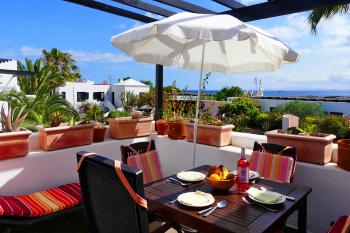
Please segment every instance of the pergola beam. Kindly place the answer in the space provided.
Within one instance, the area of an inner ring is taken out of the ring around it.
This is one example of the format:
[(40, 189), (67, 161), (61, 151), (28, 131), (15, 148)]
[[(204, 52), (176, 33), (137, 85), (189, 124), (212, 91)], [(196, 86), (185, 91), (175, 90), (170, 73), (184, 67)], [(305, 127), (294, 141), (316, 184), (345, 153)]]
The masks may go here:
[(322, 7), (331, 5), (336, 4), (346, 4), (350, 3), (350, 0), (276, 0), (249, 6), (223, 12), (220, 14), (228, 14), (233, 16), (245, 22), (285, 15), (307, 11), (312, 10), (318, 7)]
[(123, 9), (105, 4), (104, 3), (91, 0), (64, 0), (64, 1), (73, 3), (87, 7), (98, 10), (113, 14), (132, 19), (146, 23), (157, 21), (156, 19), (140, 14)]
[(213, 1), (227, 7), (232, 9), (236, 9), (244, 7), (245, 7), (247, 6), (235, 0), (211, 0)]
[(133, 7), (137, 8), (138, 9), (153, 13), (159, 15), (166, 17), (168, 17), (176, 13), (174, 12), (158, 6), (150, 4), (146, 2), (138, 0), (111, 0), (115, 2), (116, 2)]
[(8, 74), (16, 76), (31, 76), (32, 74), (32, 72), (28, 71), (24, 71), (12, 70), (4, 69), (0, 69), (0, 74)]
[(218, 13), (214, 11), (208, 9), (191, 3), (181, 0), (156, 0), (154, 1), (159, 2), (176, 8), (184, 10), (189, 12), (196, 13), (214, 14)]

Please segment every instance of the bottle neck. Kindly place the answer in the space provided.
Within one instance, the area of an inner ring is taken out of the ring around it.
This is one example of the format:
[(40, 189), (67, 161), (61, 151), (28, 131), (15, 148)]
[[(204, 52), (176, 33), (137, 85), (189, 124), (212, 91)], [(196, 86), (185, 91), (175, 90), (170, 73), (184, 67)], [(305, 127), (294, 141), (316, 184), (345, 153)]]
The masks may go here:
[(239, 159), (243, 160), (246, 160), (246, 158), (245, 154), (241, 154), (241, 158)]

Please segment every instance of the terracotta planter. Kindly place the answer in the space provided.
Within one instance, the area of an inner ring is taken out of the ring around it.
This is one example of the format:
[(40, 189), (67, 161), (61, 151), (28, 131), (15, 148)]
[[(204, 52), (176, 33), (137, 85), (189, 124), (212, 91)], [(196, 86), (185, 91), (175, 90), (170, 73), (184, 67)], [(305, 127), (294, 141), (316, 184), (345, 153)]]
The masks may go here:
[(28, 149), (29, 137), (32, 132), (28, 130), (24, 129), (23, 130), (16, 132), (10, 132), (0, 133), (0, 160), (24, 156), (28, 154)]
[(104, 128), (96, 127), (96, 125), (93, 129), (93, 142), (103, 142), (105, 137), (106, 127), (102, 127)]
[(156, 121), (157, 133), (159, 135), (167, 135), (169, 130), (169, 127), (167, 122), (163, 120), (158, 120)]
[(331, 161), (332, 149), (332, 145), (333, 141), (337, 136), (330, 134), (320, 134), (313, 136), (307, 136), (286, 134), (279, 130), (274, 130), (265, 133), (268, 143), (282, 144), (285, 145), (296, 147), (297, 153), (297, 160), (307, 162), (323, 165)]
[(342, 139), (344, 140), (340, 140), (336, 143), (338, 143), (338, 160), (337, 162), (338, 166), (349, 171), (350, 171), (350, 139)]
[[(234, 127), (234, 125), (215, 126), (211, 125), (206, 125), (198, 124), (197, 131), (197, 143), (202, 144), (210, 145), (220, 147), (229, 145), (231, 141), (232, 135), (232, 130)], [(187, 123), (186, 126), (186, 140), (192, 142), (193, 140), (194, 128), (194, 124), (192, 123)]]
[(148, 136), (151, 134), (152, 130), (152, 118), (149, 117), (145, 118), (133, 119), (130, 117), (120, 117), (122, 118), (110, 119), (109, 120), (109, 134), (111, 138), (122, 139), (133, 138), (137, 137)]
[(39, 129), (39, 144), (42, 149), (47, 150), (55, 150), (72, 147), (86, 145), (93, 143), (93, 124), (85, 124), (87, 125), (65, 126), (61, 127), (43, 128)]
[(170, 122), (172, 121), (168, 122), (168, 137), (172, 139), (185, 139), (186, 137), (185, 123), (181, 122)]

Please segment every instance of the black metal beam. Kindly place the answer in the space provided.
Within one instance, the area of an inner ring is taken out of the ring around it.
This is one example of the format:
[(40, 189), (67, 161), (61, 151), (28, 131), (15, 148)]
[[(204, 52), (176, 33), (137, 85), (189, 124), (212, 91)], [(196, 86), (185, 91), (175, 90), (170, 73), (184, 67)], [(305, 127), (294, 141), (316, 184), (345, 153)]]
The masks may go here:
[(197, 13), (214, 14), (218, 12), (216, 12), (211, 10), (194, 4), (181, 0), (156, 0), (154, 1), (162, 3), (166, 5), (167, 5), (180, 9), (190, 12)]
[(245, 22), (263, 19), (273, 17), (285, 15), (307, 11), (320, 7), (327, 6), (335, 4), (346, 4), (350, 3), (350, 0), (276, 0), (249, 6), (243, 7), (238, 9), (221, 12), (221, 14), (228, 14), (233, 16)]
[(211, 0), (218, 3), (229, 8), (234, 9), (236, 9), (247, 6), (235, 0)]
[(109, 5), (99, 2), (91, 0), (64, 0), (64, 1), (73, 3), (102, 11), (113, 14), (132, 19), (140, 21), (146, 23), (157, 21), (156, 19), (140, 14)]
[(163, 115), (163, 66), (161, 65), (156, 65), (156, 80), (155, 87), (156, 109), (155, 120), (161, 119)]
[(32, 74), (32, 72), (28, 71), (24, 71), (12, 70), (4, 69), (0, 69), (0, 74), (8, 74), (18, 76), (31, 76)]
[(115, 2), (116, 2), (133, 7), (159, 15), (166, 17), (168, 17), (176, 13), (172, 11), (171, 11), (155, 5), (150, 4), (146, 2), (138, 0), (111, 0)]

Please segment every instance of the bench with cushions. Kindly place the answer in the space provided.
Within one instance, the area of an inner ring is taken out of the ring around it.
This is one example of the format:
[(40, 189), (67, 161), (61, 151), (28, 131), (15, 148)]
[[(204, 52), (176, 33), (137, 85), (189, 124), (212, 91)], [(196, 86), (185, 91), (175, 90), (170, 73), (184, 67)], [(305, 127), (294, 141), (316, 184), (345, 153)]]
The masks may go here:
[[(82, 201), (79, 183), (72, 183), (30, 194), (14, 196), (0, 196), (0, 232), (9, 230), (17, 232), (47, 232), (49, 227), (50, 232), (70, 232), (69, 220), (76, 225), (75, 228), (80, 228), (81, 232), (84, 231), (85, 225), (83, 213)], [(60, 229), (55, 226), (60, 223), (64, 223), (66, 229)], [(54, 227), (51, 223), (56, 223)]]

